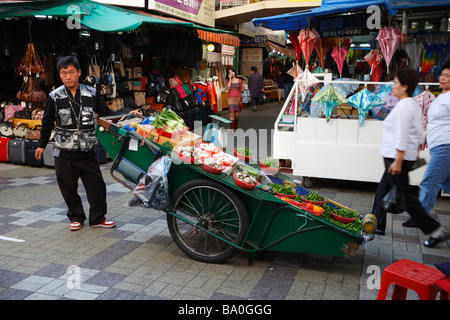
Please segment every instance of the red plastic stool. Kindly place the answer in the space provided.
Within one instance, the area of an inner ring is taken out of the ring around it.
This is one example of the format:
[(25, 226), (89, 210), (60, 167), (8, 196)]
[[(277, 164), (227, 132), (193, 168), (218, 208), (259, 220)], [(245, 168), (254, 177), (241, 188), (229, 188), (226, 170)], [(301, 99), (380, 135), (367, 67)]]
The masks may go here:
[(392, 300), (406, 300), (407, 290), (408, 289), (414, 290), (418, 295), (420, 300), (434, 300), (436, 297), (438, 292), (441, 292), (440, 297), (441, 300), (448, 300), (450, 295), (436, 284), (437, 281), (448, 278), (447, 276), (436, 268), (432, 267), (406, 259), (403, 259), (385, 268), (382, 277), (380, 289), (378, 293), (377, 300), (385, 300), (386, 298), (388, 289), (391, 284), (394, 284), (394, 288), (392, 296)]

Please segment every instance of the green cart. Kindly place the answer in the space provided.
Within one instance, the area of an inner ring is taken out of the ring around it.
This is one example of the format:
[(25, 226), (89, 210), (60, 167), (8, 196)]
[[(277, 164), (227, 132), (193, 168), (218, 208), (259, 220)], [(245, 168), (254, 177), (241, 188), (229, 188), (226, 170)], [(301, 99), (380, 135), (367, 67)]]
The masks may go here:
[[(169, 192), (172, 202), (171, 209), (166, 210), (168, 228), (174, 241), (180, 249), (193, 259), (209, 263), (223, 263), (241, 250), (247, 254), (250, 264), (254, 259), (256, 254), (263, 250), (351, 257), (355, 255), (360, 244), (365, 240), (361, 231), (355, 232), (322, 218), (291, 204), (260, 188), (249, 190), (239, 187), (232, 176), (224, 173), (212, 174), (203, 170), (202, 165), (180, 163), (173, 161), (168, 174)], [(118, 117), (100, 117), (96, 134), (100, 142), (114, 161), (111, 167), (111, 176), (131, 190), (139, 177), (132, 172), (146, 172), (149, 167), (158, 157), (172, 154), (171, 149), (146, 139), (141, 135), (116, 125)], [(290, 179), (278, 172), (274, 178), (283, 179)], [(305, 194), (307, 190), (297, 186), (297, 193)], [(330, 205), (341, 206), (332, 201)], [(131, 148), (130, 139), (135, 139)]]

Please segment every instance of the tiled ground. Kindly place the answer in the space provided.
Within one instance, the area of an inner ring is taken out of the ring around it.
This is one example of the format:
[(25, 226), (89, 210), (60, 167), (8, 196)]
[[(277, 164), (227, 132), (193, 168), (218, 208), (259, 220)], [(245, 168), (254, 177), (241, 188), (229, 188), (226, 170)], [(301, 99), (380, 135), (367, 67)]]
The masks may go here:
[[(376, 300), (377, 290), (369, 288), (372, 273), (367, 271), (370, 265), (382, 269), (404, 257), (428, 265), (450, 261), (449, 243), (443, 243), (432, 249), (424, 247), (422, 243), (427, 237), (417, 230), (404, 228), (400, 224), (407, 218), (406, 214), (389, 215), (386, 236), (378, 236), (365, 247), (361, 246), (353, 259), (286, 253), (262, 252), (250, 266), (245, 255), (240, 253), (222, 265), (200, 263), (190, 259), (178, 249), (170, 237), (164, 212), (126, 205), (131, 198), (130, 192), (109, 175), (109, 164), (102, 166), (108, 192), (109, 218), (117, 223), (116, 229), (91, 229), (85, 226), (78, 232), (69, 232), (65, 205), (58, 189), (53, 168), (40, 168), (0, 163), (0, 300), (59, 300), (63, 299), (108, 300), (160, 299), (165, 300), (235, 300), (239, 299), (276, 300)], [(325, 196), (362, 213), (369, 213), (375, 188), (374, 184), (319, 180), (312, 189)], [(243, 129), (272, 123), (277, 114), (276, 105), (273, 109), (260, 108), (256, 114), (249, 109), (241, 113), (240, 125)], [(450, 199), (440, 198), (431, 214), (450, 230)], [(88, 209), (84, 190), (80, 184), (80, 193)], [(409, 291), (407, 299), (417, 299), (417, 295)]]
[[(381, 270), (398, 259), (407, 258), (430, 265), (450, 260), (449, 244), (442, 244), (432, 250), (421, 245), (426, 238), (419, 230), (402, 228), (401, 223), (407, 215), (389, 215), (387, 234), (368, 243), (366, 248), (361, 246), (356, 257), (350, 260), (345, 258), (269, 252), (261, 253), (251, 266), (244, 254), (239, 254), (222, 266), (197, 262), (184, 255), (173, 242), (166, 227), (165, 213), (159, 211), (126, 205), (131, 197), (129, 191), (109, 176), (109, 164), (102, 166), (108, 192), (109, 218), (117, 223), (117, 227), (112, 230), (83, 228), (77, 232), (69, 232), (65, 206), (56, 185), (53, 168), (36, 168), (0, 163), (0, 260), (0, 299), (26, 300), (81, 299), (85, 300), (182, 299), (217, 300), (240, 299), (274, 300), (323, 299), (375, 299), (377, 290), (368, 288), (367, 280), (371, 274), (366, 272), (369, 265), (379, 266)], [(358, 184), (321, 180), (313, 189), (338, 202), (364, 212), (369, 211), (374, 189), (372, 184)], [(450, 225), (450, 199), (439, 199), (434, 213), (446, 227)], [(408, 299), (417, 299), (412, 292)], [(80, 192), (84, 197), (84, 190), (80, 185)]]

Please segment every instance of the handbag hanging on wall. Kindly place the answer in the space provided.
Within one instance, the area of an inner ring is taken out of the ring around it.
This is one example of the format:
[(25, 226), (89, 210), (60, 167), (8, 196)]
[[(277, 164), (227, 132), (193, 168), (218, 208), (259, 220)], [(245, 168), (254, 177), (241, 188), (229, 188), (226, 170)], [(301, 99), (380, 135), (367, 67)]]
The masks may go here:
[(142, 106), (146, 104), (146, 99), (145, 92), (143, 91), (135, 91), (134, 94), (134, 100), (137, 106)]
[(124, 108), (124, 102), (123, 98), (115, 98), (111, 100), (110, 107), (112, 110), (117, 112), (122, 109)]
[(28, 137), (29, 140), (39, 140), (40, 138), (41, 130), (42, 126), (40, 125), (36, 125), (35, 128), (30, 130)]
[(13, 123), (8, 121), (3, 121), (0, 125), (0, 135), (4, 137), (12, 138), (14, 136), (13, 131)]
[(102, 74), (103, 83), (106, 87), (105, 97), (108, 98), (115, 98), (116, 96), (116, 86), (115, 75), (113, 65), (110, 59), (109, 58), (105, 64)]
[(30, 130), (27, 123), (22, 123), (24, 124), (18, 123), (16, 127), (13, 129), (13, 133), (16, 138), (22, 138), (27, 139), (29, 135), (30, 131)]
[(93, 55), (90, 61), (89, 67), (89, 71), (90, 75), (95, 77), (96, 81), (97, 85), (98, 84), (100, 83), (101, 71), (99, 66), (95, 55)]

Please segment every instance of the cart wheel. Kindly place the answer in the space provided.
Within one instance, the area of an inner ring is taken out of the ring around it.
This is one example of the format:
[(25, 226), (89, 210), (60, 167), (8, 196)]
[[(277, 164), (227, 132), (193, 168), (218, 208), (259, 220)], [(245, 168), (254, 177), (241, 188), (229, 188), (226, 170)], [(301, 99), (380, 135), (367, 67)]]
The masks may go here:
[(199, 178), (186, 183), (176, 190), (173, 196), (174, 211), (178, 216), (167, 213), (168, 228), (174, 241), (181, 250), (194, 260), (209, 263), (220, 263), (224, 262), (236, 254), (239, 249), (231, 244), (241, 246), (247, 233), (249, 225), (249, 218), (245, 204), (237, 194), (224, 185), (209, 179)]
[(313, 183), (312, 179), (307, 177), (303, 177), (302, 182), (303, 187), (308, 188), (312, 187)]

